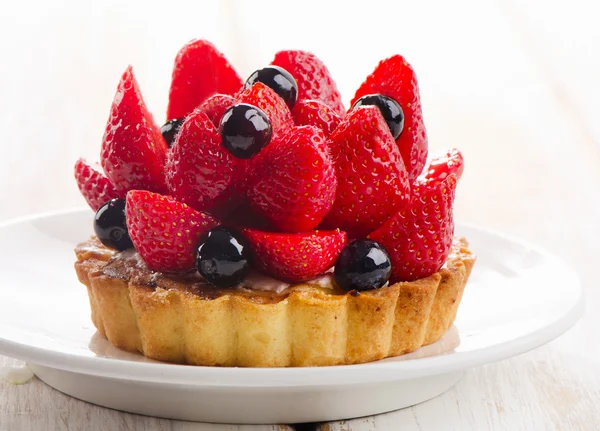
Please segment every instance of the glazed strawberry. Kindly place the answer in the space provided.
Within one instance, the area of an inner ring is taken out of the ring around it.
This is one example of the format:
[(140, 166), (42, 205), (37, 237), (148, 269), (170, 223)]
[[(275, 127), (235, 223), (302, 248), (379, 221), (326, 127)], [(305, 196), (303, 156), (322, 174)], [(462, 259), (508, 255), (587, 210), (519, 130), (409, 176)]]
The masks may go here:
[(284, 100), (278, 95), (271, 88), (260, 82), (257, 82), (249, 88), (242, 92), (238, 98), (238, 102), (252, 105), (261, 109), (268, 117), (271, 123), (273, 130), (273, 135), (276, 136), (281, 132), (293, 127), (294, 123), (290, 112)]
[(351, 111), (330, 137), (330, 145), (338, 181), (338, 186), (334, 205), (324, 222), (324, 226), (333, 228), (338, 227), (346, 231), (352, 239), (363, 237), (378, 227), (408, 201), (410, 189), (406, 170), (400, 153), (378, 108), (371, 106), (364, 106)]
[(324, 134), (321, 130), (311, 126), (303, 126), (290, 129), (270, 143), (268, 152), (251, 167), (251, 185), (247, 193), (251, 206), (279, 230), (287, 232), (302, 232), (311, 230), (319, 224), (333, 205), (337, 183), (335, 172)]
[(374, 71), (358, 89), (352, 101), (352, 106), (360, 97), (371, 94), (382, 94), (391, 98), (400, 104), (404, 114), (404, 126), (402, 132), (396, 141), (401, 153), (411, 181), (412, 181), (421, 173), (427, 159), (428, 143), (423, 119), (418, 85), (416, 76), (412, 68), (402, 56), (396, 55), (380, 62)]
[(104, 204), (110, 200), (116, 198), (124, 197), (125, 193), (119, 191), (112, 185), (108, 179), (102, 172), (100, 166), (96, 165), (89, 165), (84, 159), (79, 159), (76, 163), (74, 169), (75, 178), (79, 189), (81, 193), (91, 208), (96, 211)]
[(306, 99), (297, 102), (292, 111), (292, 115), (296, 125), (300, 126), (304, 125), (308, 125), (317, 127), (323, 131), (325, 136), (329, 136), (337, 127), (341, 121), (340, 116), (327, 105), (319, 101)]
[(215, 127), (218, 129), (221, 119), (226, 110), (236, 103), (236, 99), (230, 95), (220, 94), (215, 94), (207, 99), (200, 105), (199, 109), (205, 113), (211, 121)]
[(199, 211), (208, 211), (219, 216), (228, 211), (235, 203), (237, 186), (245, 177), (245, 161), (233, 157), (222, 145), (220, 136), (217, 130), (206, 114), (198, 109), (186, 118), (169, 153), (165, 168), (167, 181), (171, 195), (176, 199), (189, 205)]
[(103, 139), (101, 157), (101, 164), (110, 182), (119, 190), (126, 191), (133, 189), (144, 189), (160, 192), (166, 190), (163, 173), (166, 156), (168, 148), (159, 128), (155, 123), (144, 102), (130, 65), (121, 78), (113, 103)]
[(232, 95), (239, 91), (243, 83), (240, 77), (223, 55), (210, 42), (203, 40), (193, 40), (184, 46), (176, 56), (172, 77), (167, 114), (168, 119), (182, 118), (188, 115), (203, 102), (215, 93), (220, 93), (228, 95)]
[(424, 168), (423, 172), (419, 177), (419, 182), (434, 181), (441, 181), (453, 173), (459, 181), (461, 177), (464, 169), (464, 160), (460, 151), (454, 148), (435, 155)]
[(248, 229), (244, 229), (243, 233), (250, 243), (253, 251), (254, 265), (263, 272), (277, 279), (292, 283), (310, 280), (323, 273), (332, 267), (347, 241), (347, 236), (345, 232), (339, 230), (329, 231), (316, 231), (293, 234), (270, 233)]
[(451, 174), (439, 181), (434, 180), (418, 183), (414, 186), (410, 203), (389, 219), (385, 224), (369, 235), (369, 238), (375, 240), (385, 247), (391, 257), (392, 265), (392, 272), (390, 283), (414, 280), (429, 276), (439, 270), (447, 259), (453, 238), (454, 226), (452, 209), (457, 181), (455, 174)]
[(195, 259), (200, 236), (205, 232), (219, 224), (218, 220), (207, 214), (193, 210), (192, 208), (169, 197), (146, 191), (134, 191), (128, 192), (126, 200), (126, 216), (128, 232), (135, 247), (144, 260), (152, 270), (170, 272), (187, 271), (195, 268)]
[(332, 108), (339, 115), (343, 115), (345, 111), (340, 94), (335, 83), (323, 62), (313, 54), (308, 52), (297, 50), (288, 50), (278, 52), (271, 64), (284, 68), (287, 71), (295, 78), (298, 86), (298, 101), (306, 99), (312, 99), (321, 101)]

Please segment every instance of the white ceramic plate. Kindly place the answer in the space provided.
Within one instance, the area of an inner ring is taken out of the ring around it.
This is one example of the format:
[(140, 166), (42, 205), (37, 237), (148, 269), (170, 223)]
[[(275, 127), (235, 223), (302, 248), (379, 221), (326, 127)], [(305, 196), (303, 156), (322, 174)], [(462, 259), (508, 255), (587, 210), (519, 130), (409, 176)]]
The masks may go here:
[(577, 321), (583, 310), (582, 290), (576, 274), (563, 261), (533, 245), (476, 227), (459, 226), (456, 233), (467, 236), (478, 259), (466, 289), (454, 327), (439, 342), (407, 355), (361, 365), (307, 368), (265, 369), (201, 367), (165, 364), (116, 349), (97, 334), (90, 320), (86, 289), (78, 283), (73, 267), (75, 244), (91, 235), (92, 213), (87, 209), (38, 216), (14, 221), (0, 227), (0, 353), (26, 360), (41, 379), (55, 388), (82, 399), (113, 408), (145, 414), (191, 420), (238, 423), (284, 423), (340, 419), (384, 412), (421, 402), (443, 392), (456, 383), (465, 369), (520, 354), (548, 342), (564, 332)]

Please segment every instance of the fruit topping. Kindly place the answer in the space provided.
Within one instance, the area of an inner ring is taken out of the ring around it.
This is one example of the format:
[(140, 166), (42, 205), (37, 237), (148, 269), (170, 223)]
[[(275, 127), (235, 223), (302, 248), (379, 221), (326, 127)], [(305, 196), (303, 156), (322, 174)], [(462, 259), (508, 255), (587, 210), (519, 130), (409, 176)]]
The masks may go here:
[(330, 231), (316, 231), (292, 234), (271, 233), (248, 229), (242, 231), (250, 243), (253, 251), (253, 258), (255, 266), (268, 275), (287, 282), (301, 282), (310, 280), (325, 272), (332, 267), (346, 243), (347, 239), (346, 233), (340, 230)]
[(224, 288), (233, 287), (239, 284), (247, 276), (251, 269), (250, 264), (251, 255), (249, 243), (244, 237), (234, 230), (223, 227), (217, 227), (210, 230), (204, 234), (197, 249), (196, 266), (199, 273), (207, 281), (218, 287)]
[(412, 68), (402, 56), (396, 55), (380, 62), (374, 71), (358, 89), (352, 101), (352, 106), (363, 96), (373, 94), (380, 94), (390, 97), (400, 105), (404, 114), (404, 130), (396, 140), (404, 161), (411, 182), (421, 173), (427, 158), (428, 145), (425, 127), (423, 121), (417, 78)]
[(184, 118), (179, 118), (177, 119), (173, 119), (168, 121), (162, 126), (160, 130), (163, 137), (168, 146), (171, 147), (174, 142), (176, 135), (177, 135), (184, 120)]
[(232, 95), (239, 91), (243, 84), (242, 80), (224, 56), (210, 42), (203, 40), (193, 40), (184, 46), (176, 56), (172, 76), (167, 113), (167, 118), (182, 118), (188, 115), (203, 102), (214, 94), (219, 93)]
[(392, 260), (392, 275), (389, 282), (410, 281), (429, 276), (439, 270), (446, 260), (453, 240), (454, 228), (452, 209), (457, 181), (455, 174), (450, 174), (440, 181), (430, 180), (416, 183), (413, 187), (411, 201), (368, 237), (378, 242), (386, 248)]
[(112, 104), (110, 115), (103, 138), (101, 158), (101, 164), (109, 180), (118, 190), (125, 191), (133, 189), (143, 189), (160, 192), (166, 190), (163, 175), (165, 161), (168, 148), (159, 128), (155, 124), (152, 116), (146, 107), (131, 67), (128, 67), (122, 77)]
[(236, 103), (236, 99), (231, 96), (223, 94), (215, 94), (206, 100), (200, 105), (199, 109), (205, 113), (212, 122), (215, 127), (218, 128), (225, 111)]
[(307, 100), (299, 100), (292, 111), (292, 116), (297, 126), (308, 125), (318, 127), (324, 132), (325, 136), (329, 136), (337, 127), (341, 121), (341, 117), (328, 106), (322, 102), (315, 100), (305, 99)]
[(312, 99), (321, 101), (329, 106), (339, 115), (343, 115), (345, 111), (339, 91), (327, 68), (322, 61), (313, 54), (308, 52), (296, 50), (281, 51), (276, 54), (272, 64), (283, 68), (291, 74), (297, 82), (298, 88), (298, 100)]
[(270, 142), (272, 134), (272, 127), (270, 121), (265, 113), (257, 107), (243, 103), (234, 105), (227, 110), (222, 117), (219, 128), (223, 146), (234, 156), (240, 159), (247, 159), (251, 158), (257, 154)]
[(454, 174), (457, 180), (460, 180), (464, 169), (464, 160), (461, 152), (457, 149), (450, 149), (438, 154), (434, 155), (427, 165), (418, 179), (420, 182), (427, 181), (442, 181), (449, 175)]
[(207, 214), (193, 210), (192, 208), (169, 197), (146, 191), (130, 191), (127, 195), (126, 214), (129, 233), (135, 247), (148, 266), (155, 271), (175, 272), (192, 270), (195, 266), (196, 253), (201, 235), (205, 232), (219, 224), (218, 220)]
[(273, 131), (273, 136), (277, 136), (280, 133), (294, 126), (294, 123), (290, 111), (282, 98), (277, 95), (271, 88), (260, 82), (257, 82), (249, 88), (243, 91), (238, 98), (238, 103), (245, 103), (256, 107), (263, 111), (267, 116), (271, 123)]
[(223, 147), (219, 133), (204, 112), (196, 110), (185, 120), (171, 150), (165, 167), (167, 181), (171, 195), (176, 199), (189, 205), (199, 211), (210, 210), (212, 214), (216, 209), (218, 216), (220, 207), (228, 207), (237, 197), (237, 186), (245, 177), (245, 165), (243, 160), (238, 159)]
[(94, 230), (97, 238), (107, 247), (121, 251), (133, 247), (132, 241), (128, 232), (125, 209), (126, 206), (125, 199), (117, 198), (109, 201), (102, 205), (95, 214), (94, 221)]
[(360, 239), (349, 243), (341, 252), (335, 264), (335, 279), (339, 287), (346, 291), (356, 290), (361, 291), (383, 287), (389, 280), (392, 269), (390, 258), (386, 250), (379, 244), (375, 241), (364, 239)]
[(362, 106), (352, 110), (330, 137), (331, 150), (338, 182), (335, 202), (324, 223), (327, 228), (339, 228), (345, 230), (351, 238), (362, 238), (378, 227), (407, 202), (409, 198), (410, 190), (407, 173), (400, 153), (391, 135), (388, 127), (379, 109), (372, 106)]
[(335, 197), (337, 182), (332, 160), (322, 131), (312, 126), (302, 126), (290, 129), (272, 142), (265, 154), (252, 166), (250, 176), (252, 180), (247, 192), (251, 206), (279, 230), (287, 232), (302, 232), (311, 230), (319, 224), (332, 207)]
[(74, 172), (78, 188), (90, 207), (96, 212), (103, 204), (114, 198), (124, 197), (125, 193), (119, 191), (112, 185), (108, 179), (102, 172), (100, 166), (87, 164), (86, 160), (80, 159), (75, 163)]
[(281, 67), (275, 66), (267, 66), (252, 73), (246, 82), (245, 87), (247, 89), (257, 82), (260, 82), (266, 85), (275, 91), (286, 103), (290, 110), (293, 108), (296, 102), (298, 95), (298, 86), (295, 79), (293, 77), (288, 71)]
[(398, 138), (402, 132), (404, 125), (404, 115), (401, 107), (394, 99), (380, 94), (373, 94), (369, 95), (363, 96), (356, 101), (351, 109), (354, 109), (360, 106), (371, 105), (378, 107), (390, 129), (390, 131), (394, 139)]

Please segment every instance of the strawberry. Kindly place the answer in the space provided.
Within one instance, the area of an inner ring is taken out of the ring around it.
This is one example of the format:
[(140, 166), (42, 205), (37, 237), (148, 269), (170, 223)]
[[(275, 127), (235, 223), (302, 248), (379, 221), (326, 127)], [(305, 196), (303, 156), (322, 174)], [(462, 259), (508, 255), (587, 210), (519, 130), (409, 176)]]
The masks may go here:
[(262, 110), (270, 120), (273, 131), (273, 137), (275, 137), (281, 132), (293, 127), (294, 123), (290, 112), (284, 100), (272, 89), (261, 82), (257, 82), (249, 88), (242, 92), (238, 98), (238, 102), (252, 105)]
[(237, 194), (238, 186), (245, 177), (245, 161), (233, 157), (221, 144), (221, 138), (217, 130), (205, 113), (197, 108), (183, 123), (169, 154), (165, 168), (167, 182), (172, 196), (181, 201), (200, 211), (206, 210), (219, 215), (227, 211), (234, 205)]
[(88, 164), (85, 160), (79, 159), (76, 163), (74, 169), (75, 177), (79, 190), (91, 208), (96, 211), (105, 203), (112, 199), (125, 197), (125, 193), (119, 191), (112, 185), (108, 179), (102, 172), (100, 166)]
[(396, 141), (402, 155), (411, 183), (421, 172), (427, 159), (428, 143), (423, 119), (418, 85), (416, 76), (412, 68), (402, 56), (396, 55), (380, 62), (374, 71), (358, 89), (352, 101), (352, 106), (360, 97), (370, 94), (382, 94), (395, 100), (400, 104), (404, 114), (404, 129)]
[(218, 220), (207, 214), (193, 210), (192, 208), (169, 197), (146, 191), (133, 190), (127, 193), (126, 204), (126, 217), (128, 232), (136, 249), (150, 268), (156, 271), (178, 272), (192, 270), (195, 266), (195, 259), (200, 237), (203, 233), (220, 224)]
[(410, 203), (393, 216), (375, 231), (370, 234), (369, 238), (378, 242), (385, 247), (391, 257), (392, 265), (392, 272), (390, 283), (401, 281), (410, 281), (429, 276), (439, 270), (445, 262), (452, 244), (454, 232), (454, 225), (452, 209), (457, 181), (456, 174), (451, 174), (442, 179), (436, 179), (419, 182), (414, 185)]
[(230, 107), (236, 103), (236, 99), (231, 96), (223, 94), (214, 94), (214, 95), (205, 100), (199, 107), (199, 110), (203, 111), (208, 117), (212, 122), (214, 126), (218, 129), (220, 124), (221, 119), (226, 110)]
[(166, 190), (164, 180), (163, 171), (168, 147), (160, 131), (147, 108), (142, 96), (130, 65), (124, 73), (122, 77), (112, 104), (110, 115), (102, 142), (101, 164), (109, 180), (118, 190), (125, 191), (133, 189), (144, 189), (160, 192)]
[(335, 113), (342, 115), (346, 112), (342, 103), (341, 96), (333, 79), (324, 63), (312, 53), (298, 50), (287, 50), (276, 53), (275, 57), (271, 64), (281, 67), (288, 71), (296, 80), (298, 87), (298, 101), (306, 99), (312, 99), (321, 101), (332, 108)]
[(319, 128), (324, 132), (325, 136), (329, 136), (341, 121), (340, 116), (327, 105), (317, 100), (306, 99), (298, 101), (293, 108), (292, 113), (295, 124), (299, 126), (304, 125), (311, 125)]
[(324, 135), (321, 130), (311, 126), (302, 126), (290, 129), (270, 143), (268, 151), (252, 165), (251, 184), (247, 193), (251, 206), (279, 230), (287, 232), (298, 232), (309, 231), (318, 225), (333, 206), (337, 184), (335, 172)]
[(168, 119), (182, 118), (187, 116), (197, 107), (209, 97), (216, 93), (231, 95), (236, 93), (242, 86), (243, 82), (237, 73), (223, 55), (210, 42), (203, 40), (192, 40), (183, 47), (176, 56), (172, 77), (167, 114)]
[(434, 156), (425, 167), (418, 179), (420, 182), (435, 181), (442, 181), (449, 175), (454, 174), (457, 180), (460, 180), (464, 169), (464, 160), (461, 152), (457, 149), (450, 149)]
[(408, 201), (410, 189), (406, 170), (399, 149), (395, 144), (388, 127), (378, 108), (371, 106), (363, 106), (352, 110), (330, 137), (330, 145), (338, 181), (338, 186), (334, 205), (324, 222), (324, 226), (337, 227), (348, 232), (351, 238), (360, 238), (378, 227)]
[(339, 230), (329, 231), (316, 231), (292, 234), (270, 233), (244, 228), (243, 233), (250, 243), (253, 251), (253, 261), (255, 266), (265, 273), (277, 279), (292, 283), (301, 282), (313, 279), (317, 276), (325, 272), (332, 267), (347, 241), (347, 236), (345, 232)]

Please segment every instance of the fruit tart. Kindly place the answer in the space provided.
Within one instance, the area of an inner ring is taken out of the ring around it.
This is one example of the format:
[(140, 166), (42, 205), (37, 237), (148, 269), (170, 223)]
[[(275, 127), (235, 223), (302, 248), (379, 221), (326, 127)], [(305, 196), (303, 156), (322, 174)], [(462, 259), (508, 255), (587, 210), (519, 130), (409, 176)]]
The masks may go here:
[(74, 166), (78, 187), (95, 214), (93, 222), (95, 235), (76, 246), (76, 273), (88, 290), (92, 321), (100, 334), (116, 346), (158, 360), (195, 365), (265, 367), (318, 366), (363, 363), (410, 352), (439, 340), (453, 323), (474, 261), (465, 239), (455, 237), (452, 208), (456, 187), (463, 170), (463, 156), (455, 148), (430, 158), (415, 72), (399, 54), (380, 62), (356, 92), (349, 110), (344, 107), (339, 91), (323, 62), (311, 53), (293, 50), (277, 52), (272, 63), (252, 73), (245, 83), (221, 53), (208, 41), (196, 40), (185, 45), (175, 58), (166, 123), (158, 128), (144, 101), (131, 67), (124, 72), (116, 92), (102, 142), (100, 167), (79, 159)]

